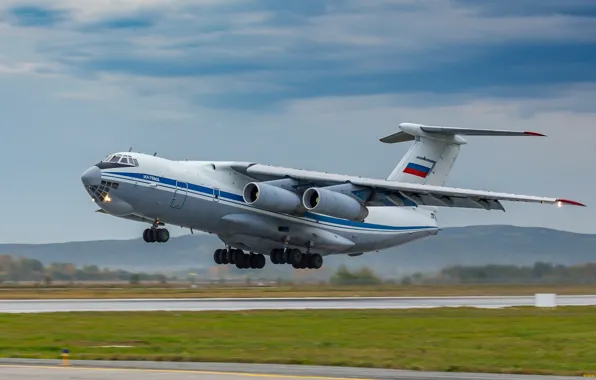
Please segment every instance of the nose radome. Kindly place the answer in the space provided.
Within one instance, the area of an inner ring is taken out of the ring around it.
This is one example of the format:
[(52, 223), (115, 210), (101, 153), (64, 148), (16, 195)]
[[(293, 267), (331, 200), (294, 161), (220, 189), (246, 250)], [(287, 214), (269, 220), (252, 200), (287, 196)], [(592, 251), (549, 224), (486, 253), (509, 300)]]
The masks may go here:
[(99, 186), (101, 183), (101, 173), (100, 169), (96, 166), (92, 166), (83, 173), (81, 177), (81, 180), (85, 186)]

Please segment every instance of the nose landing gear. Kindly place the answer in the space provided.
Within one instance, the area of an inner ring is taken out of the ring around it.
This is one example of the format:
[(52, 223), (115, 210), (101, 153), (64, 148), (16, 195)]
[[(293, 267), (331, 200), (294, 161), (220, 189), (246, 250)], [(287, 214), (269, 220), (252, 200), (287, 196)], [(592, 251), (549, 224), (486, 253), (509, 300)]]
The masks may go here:
[(168, 230), (164, 228), (147, 228), (143, 233), (143, 240), (148, 243), (152, 243), (156, 242), (161, 243), (166, 243), (169, 239), (170, 235)]
[(161, 243), (165, 243), (169, 241), (170, 235), (168, 230), (164, 228), (158, 228), (158, 226), (164, 224), (156, 220), (151, 228), (145, 229), (143, 233), (143, 240), (148, 243), (152, 243), (156, 242)]

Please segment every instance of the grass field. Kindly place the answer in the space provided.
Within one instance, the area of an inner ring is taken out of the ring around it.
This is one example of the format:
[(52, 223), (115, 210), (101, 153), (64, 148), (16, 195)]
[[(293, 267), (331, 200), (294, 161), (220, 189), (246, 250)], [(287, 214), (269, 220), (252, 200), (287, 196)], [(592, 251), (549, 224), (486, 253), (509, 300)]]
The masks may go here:
[(71, 287), (53, 287), (15, 286), (0, 288), (0, 299), (41, 299), (64, 298), (70, 299), (83, 298), (162, 298), (225, 297), (317, 297), (330, 296), (334, 297), (355, 296), (469, 296), (492, 295), (531, 295), (542, 292), (562, 294), (596, 294), (596, 286), (532, 285), (439, 285), (419, 286), (415, 285), (405, 286), (390, 285), (372, 286), (342, 286), (320, 285), (306, 285), (266, 287), (230, 286), (204, 286), (195, 288), (185, 287), (149, 287), (120, 285), (116, 287), (84, 286), (78, 285)]
[[(596, 307), (562, 307), (553, 310), (530, 308), (488, 310), (484, 309), (447, 309), (344, 311), (263, 311), (224, 313), (220, 312), (74, 313), (30, 314), (0, 314), (0, 357), (58, 358), (62, 347), (70, 348), (72, 359), (200, 361), (287, 363), (397, 368), (422, 370), (557, 374), (575, 375), (596, 370)], [(120, 348), (103, 346), (133, 346)]]

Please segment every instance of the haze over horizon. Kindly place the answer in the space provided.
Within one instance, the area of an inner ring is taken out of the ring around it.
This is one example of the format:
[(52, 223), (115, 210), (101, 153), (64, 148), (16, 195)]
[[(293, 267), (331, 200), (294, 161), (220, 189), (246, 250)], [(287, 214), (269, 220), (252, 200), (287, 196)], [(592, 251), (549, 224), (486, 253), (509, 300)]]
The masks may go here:
[[(593, 168), (596, 154), (596, 2), (574, 0), (556, 1), (531, 0), (520, 2), (453, 0), (399, 0), (303, 0), (296, 2), (261, 0), (106, 0), (78, 1), (4, 0), (0, 4), (0, 120), (5, 132), (0, 142), (4, 183), (0, 207), (6, 219), (0, 234), (0, 243), (30, 243), (139, 238), (145, 225), (99, 214), (79, 180), (83, 171), (112, 152), (132, 149), (173, 159), (249, 161), (385, 179), (408, 149), (410, 144), (384, 145), (378, 139), (397, 130), (398, 123), (406, 121), (458, 127), (528, 130), (546, 134), (548, 138), (467, 138), (469, 145), (464, 146), (446, 186), (568, 198), (586, 203), (587, 209), (504, 202), (507, 212), (441, 209), (438, 217), (442, 227), (482, 224), (505, 224), (544, 227), (595, 234), (591, 197), (596, 184)], [(172, 235), (189, 232), (172, 226)]]

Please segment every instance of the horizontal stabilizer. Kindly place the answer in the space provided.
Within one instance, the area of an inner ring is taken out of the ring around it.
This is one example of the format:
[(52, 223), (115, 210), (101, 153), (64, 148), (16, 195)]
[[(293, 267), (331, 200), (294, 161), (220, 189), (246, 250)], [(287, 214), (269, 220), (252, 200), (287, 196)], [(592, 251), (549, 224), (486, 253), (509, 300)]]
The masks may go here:
[(394, 144), (393, 143), (405, 142), (415, 140), (416, 137), (424, 137), (452, 142), (459, 144), (465, 144), (465, 140), (458, 136), (534, 136), (545, 137), (545, 135), (537, 132), (506, 130), (482, 129), (478, 129), (436, 126), (430, 126), (412, 123), (401, 123), (399, 127), (401, 131), (395, 133), (387, 136), (380, 139), (381, 142)]
[(415, 136), (400, 131), (388, 136), (381, 138), (380, 141), (386, 143), (390, 143), (390, 144), (402, 142), (413, 141), (415, 138)]
[(504, 130), (478, 129), (462, 128), (448, 127), (426, 126), (422, 126), (421, 130), (428, 133), (436, 133), (450, 135), (457, 135), (480, 136), (536, 136), (545, 137), (545, 135), (535, 132), (522, 131)]

